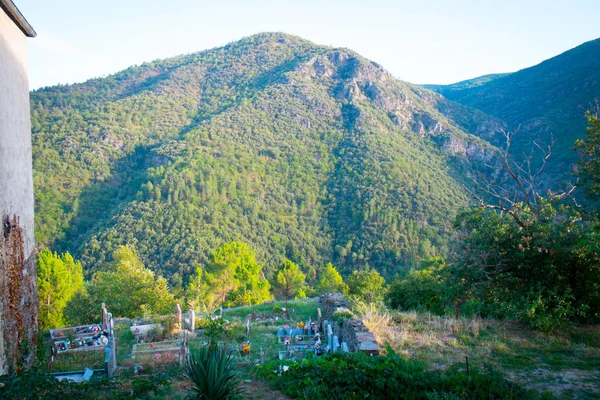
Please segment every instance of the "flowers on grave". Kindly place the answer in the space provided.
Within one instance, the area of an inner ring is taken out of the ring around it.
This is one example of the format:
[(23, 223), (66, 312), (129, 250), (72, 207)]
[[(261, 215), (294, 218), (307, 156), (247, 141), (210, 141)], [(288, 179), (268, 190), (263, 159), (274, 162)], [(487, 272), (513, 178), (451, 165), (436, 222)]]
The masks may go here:
[(149, 345), (150, 348), (155, 348), (155, 345), (151, 343)]
[(242, 343), (241, 346), (241, 350), (244, 355), (246, 355), (250, 353), (250, 349), (251, 349), (250, 343)]
[(285, 336), (284, 339), (284, 345), (286, 345), (290, 344), (291, 340), (292, 339), (288, 336)]
[(298, 328), (304, 328), (304, 323), (305, 322), (301, 321), (297, 323), (296, 326)]
[(159, 353), (155, 353), (153, 357), (154, 359), (158, 361), (163, 356)]
[(164, 357), (168, 359), (169, 358), (171, 357), (171, 353), (170, 352), (166, 352), (164, 355)]

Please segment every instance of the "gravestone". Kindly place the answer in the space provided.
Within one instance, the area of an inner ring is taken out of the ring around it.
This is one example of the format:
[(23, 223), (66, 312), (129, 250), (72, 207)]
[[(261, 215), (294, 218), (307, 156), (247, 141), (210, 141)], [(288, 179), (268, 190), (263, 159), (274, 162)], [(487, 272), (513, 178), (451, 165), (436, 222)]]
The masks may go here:
[(108, 314), (107, 309), (105, 303), (102, 303), (101, 305), (102, 321), (103, 329), (108, 330)]
[(178, 324), (178, 328), (181, 330), (183, 326), (182, 325), (182, 312), (179, 303), (176, 303), (176, 313)]
[(192, 331), (192, 333), (195, 329), (195, 311), (191, 308), (190, 307), (188, 314), (189, 312), (189, 321), (190, 331)]

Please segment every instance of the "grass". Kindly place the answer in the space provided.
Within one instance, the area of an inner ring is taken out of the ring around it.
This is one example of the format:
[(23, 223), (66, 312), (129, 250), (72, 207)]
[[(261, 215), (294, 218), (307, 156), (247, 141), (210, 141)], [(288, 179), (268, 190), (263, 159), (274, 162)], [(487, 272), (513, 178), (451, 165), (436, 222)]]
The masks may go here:
[[(230, 344), (235, 349), (237, 365), (247, 374), (253, 365), (278, 358), (280, 350), (284, 349), (283, 344), (277, 342), (276, 331), (285, 324), (292, 326), (301, 321), (307, 322), (311, 317), (314, 322), (318, 319), (318, 301), (313, 299), (305, 299), (307, 300), (289, 301), (288, 306), (290, 313), (290, 319), (287, 319), (283, 313), (273, 313), (274, 308), (285, 307), (285, 302), (278, 302), (253, 306), (240, 307), (223, 311), (223, 318), (231, 322), (232, 327)], [(241, 343), (246, 341), (245, 327), (246, 318), (254, 312), (258, 316), (257, 322), (252, 322), (250, 338), (251, 350), (249, 355), (243, 355), (238, 350)], [(208, 341), (207, 337), (200, 335), (189, 342), (191, 352), (200, 347)]]
[(363, 306), (359, 311), (366, 326), (374, 332), (380, 342), (390, 345), (393, 350), (407, 358), (424, 362), (431, 368), (445, 368), (451, 364), (464, 363), (467, 357), (471, 365), (493, 367), (510, 378), (528, 387), (543, 391), (548, 390), (563, 398), (600, 398), (600, 326), (575, 327), (552, 334), (537, 332), (517, 322), (472, 318), (439, 317), (428, 313), (406, 312), (389, 312), (380, 306)]
[(117, 364), (121, 365), (128, 362), (130, 360), (134, 342), (134, 338), (133, 334), (129, 328), (131, 324), (127, 319), (122, 321), (117, 321), (114, 326), (114, 335), (116, 340), (117, 348)]
[(277, 307), (280, 308), (285, 307), (285, 302), (281, 301), (252, 306), (242, 307), (238, 307), (228, 310), (223, 310), (223, 317), (231, 321), (245, 322), (247, 316), (254, 312), (259, 316), (271, 317), (278, 316), (279, 318), (277, 322), (286, 321), (284, 322), (307, 320), (310, 316), (315, 321), (317, 317), (318, 300), (312, 299), (304, 299), (302, 300), (295, 300), (289, 301), (287, 307), (290, 313), (290, 320), (283, 318), (283, 314), (273, 314), (273, 309)]
[(90, 349), (65, 352), (59, 353), (55, 358), (51, 368), (51, 372), (62, 372), (80, 370), (84, 370), (85, 368), (96, 369), (104, 369), (105, 352), (104, 347), (100, 349)]

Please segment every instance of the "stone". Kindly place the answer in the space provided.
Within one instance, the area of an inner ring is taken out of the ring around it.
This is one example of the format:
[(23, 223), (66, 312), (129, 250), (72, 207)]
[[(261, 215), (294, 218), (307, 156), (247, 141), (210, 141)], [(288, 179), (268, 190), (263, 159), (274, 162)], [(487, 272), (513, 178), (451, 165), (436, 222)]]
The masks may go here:
[(380, 349), (378, 345), (375, 342), (371, 341), (366, 341), (361, 343), (358, 350), (366, 354), (371, 355), (379, 355), (380, 353)]

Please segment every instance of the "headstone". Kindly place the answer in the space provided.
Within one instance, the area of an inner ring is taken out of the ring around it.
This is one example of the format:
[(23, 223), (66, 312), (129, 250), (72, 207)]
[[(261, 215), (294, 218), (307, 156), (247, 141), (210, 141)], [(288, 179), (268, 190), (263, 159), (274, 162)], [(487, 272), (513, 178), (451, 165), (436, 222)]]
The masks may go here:
[(88, 381), (90, 380), (93, 374), (93, 370), (89, 369), (90, 368), (85, 368), (85, 373), (83, 375), (83, 380)]
[(192, 331), (192, 333), (195, 329), (195, 312), (191, 307), (189, 310), (189, 321), (190, 331)]
[(107, 330), (108, 330), (108, 314), (107, 309), (105, 303), (102, 303), (101, 307), (102, 311), (102, 324), (104, 329)]
[(333, 345), (332, 347), (333, 351), (337, 351), (338, 350), (340, 346), (339, 341), (339, 339), (337, 335), (334, 335), (333, 338)]
[(176, 303), (176, 313), (178, 324), (178, 328), (181, 329), (182, 329), (182, 312), (179, 303)]
[(109, 337), (112, 337), (113, 333), (113, 322), (112, 313), (107, 313), (107, 330)]
[(343, 352), (347, 353), (349, 352), (349, 348), (346, 342), (342, 342), (341, 344), (341, 348)]

